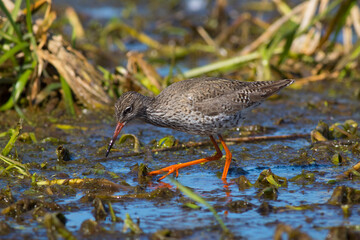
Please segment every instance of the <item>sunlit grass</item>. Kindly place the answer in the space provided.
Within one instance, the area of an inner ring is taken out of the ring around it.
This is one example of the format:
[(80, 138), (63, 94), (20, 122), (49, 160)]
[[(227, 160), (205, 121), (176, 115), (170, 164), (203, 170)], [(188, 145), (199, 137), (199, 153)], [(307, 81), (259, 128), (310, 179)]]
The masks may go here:
[[(128, 51), (124, 39), (131, 38), (148, 47), (143, 53), (132, 51), (123, 56), (129, 61), (125, 66), (117, 66), (113, 72), (103, 66), (97, 66), (102, 74), (92, 71), (86, 71), (91, 65), (77, 52), (71, 55), (79, 59), (75, 68), (70, 70), (62, 56), (50, 55), (46, 50), (48, 32), (57, 15), (51, 9), (52, 2), (39, 0), (31, 4), (29, 0), (15, 0), (14, 7), (10, 12), (1, 1), (0, 7), (7, 19), (0, 27), (0, 38), (3, 43), (0, 49), (0, 67), (5, 66), (13, 75), (9, 76), (7, 88), (11, 89), (11, 95), (0, 107), (0, 111), (15, 109), (29, 124), (30, 122), (21, 109), (32, 104), (38, 105), (50, 98), (49, 92), (61, 92), (60, 96), (69, 115), (76, 116), (75, 105), (80, 102), (88, 108), (107, 108), (111, 101), (127, 90), (136, 90), (148, 95), (156, 95), (173, 82), (203, 75), (213, 75), (234, 73), (247, 70), (249, 80), (268, 80), (282, 78), (297, 78), (300, 73), (291, 71), (291, 62), (295, 61), (307, 68), (317, 64), (319, 69), (308, 76), (303, 76), (293, 87), (299, 88), (307, 82), (346, 76), (349, 71), (357, 71), (354, 67), (358, 61), (360, 53), (359, 34), (359, 4), (354, 0), (322, 2), (305, 1), (292, 8), (280, 0), (273, 3), (281, 17), (269, 23), (262, 22), (250, 14), (241, 16), (221, 28), (218, 22), (224, 21), (212, 15), (193, 33), (183, 26), (167, 26), (159, 34), (177, 34), (181, 37), (191, 39), (183, 44), (173, 44), (154, 37), (128, 23), (125, 18), (113, 18), (100, 30), (98, 39), (101, 49), (87, 43), (89, 51), (110, 51), (109, 40), (124, 52)], [(73, 8), (68, 8), (66, 12), (67, 21), (61, 24), (69, 24), (73, 30), (70, 38), (73, 48), (79, 46), (77, 41), (84, 41), (89, 33), (89, 29), (84, 29), (80, 18)], [(199, 66), (194, 65), (190, 69), (182, 70), (178, 68), (178, 61), (185, 57), (191, 57), (195, 55), (210, 57), (211, 61)], [(245, 30), (247, 35), (252, 34), (253, 40), (236, 47), (227, 41)], [(33, 12), (46, 5), (43, 17), (43, 24), (35, 26), (45, 32), (36, 32), (34, 26)], [(323, 64), (334, 60), (329, 59), (330, 53), (338, 54), (341, 58), (336, 64)], [(168, 75), (160, 75), (157, 66), (168, 66)], [(49, 76), (50, 69), (43, 67), (51, 65), (58, 71)], [(53, 82), (44, 84), (43, 80), (44, 76), (53, 78)], [(252, 23), (257, 30), (252, 33), (246, 30)], [(17, 19), (19, 14), (23, 16), (22, 20)], [(50, 86), (58, 83), (56, 89)], [(67, 46), (62, 47), (67, 49), (71, 52)], [(325, 57), (318, 56), (324, 53)], [(21, 6), (26, 6), (22, 11)]]

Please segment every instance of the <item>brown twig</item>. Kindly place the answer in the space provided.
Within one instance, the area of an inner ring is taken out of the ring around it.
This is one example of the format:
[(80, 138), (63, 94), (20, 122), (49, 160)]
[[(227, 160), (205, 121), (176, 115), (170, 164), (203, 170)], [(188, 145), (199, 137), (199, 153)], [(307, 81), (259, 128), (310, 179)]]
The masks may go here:
[[(132, 153), (112, 156), (110, 157), (97, 159), (93, 161), (98, 161), (100, 162), (109, 160), (117, 158), (123, 158), (136, 156), (144, 154), (150, 151), (153, 153), (157, 152), (172, 151), (189, 148), (196, 147), (206, 146), (211, 145), (211, 141), (204, 141), (200, 142), (188, 142), (180, 145), (164, 148), (160, 148), (152, 149), (148, 151), (147, 150), (136, 153)], [(290, 139), (305, 138), (310, 137), (310, 134), (292, 134), (288, 135), (268, 136), (252, 136), (248, 137), (230, 138), (225, 139), (226, 142), (247, 142), (268, 141), (281, 140)]]
[(211, 37), (208, 32), (203, 28), (205, 27), (200, 26), (199, 25), (196, 29), (199, 34), (203, 39), (206, 43), (207, 44), (216, 48), (218, 48), (218, 46), (216, 42)]
[(248, 137), (232, 138), (228, 138), (224, 141), (229, 142), (247, 142), (266, 141), (280, 140), (287, 139), (293, 139), (310, 137), (310, 134), (290, 134), (292, 135), (287, 135), (269, 136), (256, 136)]

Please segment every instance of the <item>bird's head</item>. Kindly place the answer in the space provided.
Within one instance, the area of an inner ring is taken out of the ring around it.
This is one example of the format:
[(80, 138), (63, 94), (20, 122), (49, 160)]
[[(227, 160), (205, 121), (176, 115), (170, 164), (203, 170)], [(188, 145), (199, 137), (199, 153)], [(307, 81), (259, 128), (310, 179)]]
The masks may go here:
[(137, 118), (141, 118), (145, 113), (145, 107), (144, 103), (146, 97), (136, 92), (131, 91), (125, 93), (116, 101), (115, 106), (115, 116), (117, 121), (117, 125), (115, 131), (111, 140), (107, 151), (106, 156), (110, 153), (111, 148), (115, 141), (125, 124)]

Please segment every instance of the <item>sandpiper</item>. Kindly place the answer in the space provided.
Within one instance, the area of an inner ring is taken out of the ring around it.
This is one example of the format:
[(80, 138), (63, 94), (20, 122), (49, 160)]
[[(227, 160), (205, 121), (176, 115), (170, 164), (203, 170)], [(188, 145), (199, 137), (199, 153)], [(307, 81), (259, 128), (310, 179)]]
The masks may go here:
[(206, 162), (217, 160), (222, 157), (222, 153), (213, 135), (217, 135), (225, 151), (226, 155), (225, 165), (222, 175), (222, 180), (226, 179), (229, 167), (232, 159), (232, 155), (221, 135), (224, 130), (238, 126), (245, 117), (247, 111), (257, 106), (268, 97), (294, 82), (294, 80), (288, 79), (273, 81), (241, 82), (242, 81), (213, 77), (200, 77), (181, 81), (173, 84), (166, 88), (157, 97), (148, 97), (132, 91), (124, 93), (117, 101), (115, 105), (115, 112), (117, 124), (112, 140), (110, 142), (106, 155), (108, 155), (114, 142), (122, 129), (127, 123), (135, 119), (141, 119), (150, 124), (161, 127), (165, 127), (192, 134), (208, 135), (216, 149), (216, 154), (212, 156), (184, 163), (172, 165), (149, 173), (149, 175), (154, 175), (167, 173), (158, 180), (161, 180), (173, 172), (178, 176), (178, 170), (184, 167)]

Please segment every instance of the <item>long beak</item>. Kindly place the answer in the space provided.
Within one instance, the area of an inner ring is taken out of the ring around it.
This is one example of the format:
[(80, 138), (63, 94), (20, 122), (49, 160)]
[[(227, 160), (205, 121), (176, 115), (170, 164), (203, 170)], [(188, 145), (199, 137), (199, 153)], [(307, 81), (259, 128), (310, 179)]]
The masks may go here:
[(106, 157), (108, 156), (113, 145), (116, 140), (117, 137), (121, 131), (125, 124), (125, 123), (118, 122), (112, 138), (109, 144), (109, 145), (108, 149), (106, 153)]

